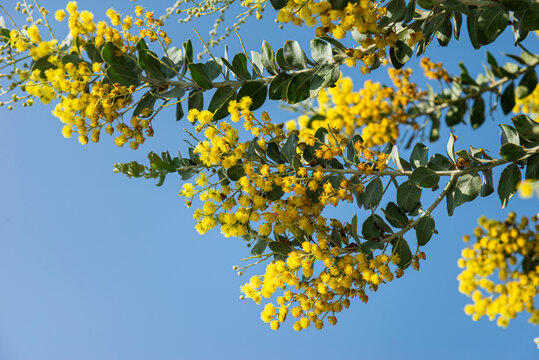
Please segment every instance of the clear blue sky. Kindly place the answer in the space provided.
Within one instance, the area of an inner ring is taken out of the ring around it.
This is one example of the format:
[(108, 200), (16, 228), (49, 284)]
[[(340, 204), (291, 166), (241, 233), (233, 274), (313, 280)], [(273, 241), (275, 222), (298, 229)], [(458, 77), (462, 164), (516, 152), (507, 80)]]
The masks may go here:
[[(457, 291), (457, 260), (463, 245), (461, 236), (472, 231), (480, 215), (502, 219), (510, 210), (531, 214), (539, 209), (537, 200), (513, 199), (503, 212), (497, 195), (458, 208), (452, 218), (447, 218), (443, 206), (435, 212), (439, 234), (426, 247), (427, 258), (419, 272), (410, 271), (372, 296), (368, 304), (356, 302), (339, 317), (339, 325), (319, 331), (311, 327), (297, 334), (288, 323), (276, 333), (258, 318), (262, 307), (239, 299), (239, 288), (249, 277), (239, 278), (231, 267), (249, 252), (241, 239), (223, 238), (217, 230), (203, 237), (195, 231), (191, 211), (177, 194), (182, 185), (180, 179), (171, 178), (159, 189), (150, 181), (128, 179), (112, 172), (113, 163), (145, 159), (147, 152), (185, 148), (183, 142), (185, 121), (176, 124), (172, 113), (161, 115), (155, 126), (156, 136), (137, 151), (117, 147), (103, 134), (101, 143), (82, 147), (75, 139), (67, 140), (61, 136), (61, 123), (50, 114), (51, 107), (37, 105), (30, 109), (18, 108), (11, 112), (1, 107), (0, 153), (4, 154), (0, 181), (0, 360), (221, 359), (328, 358), (401, 359), (539, 359), (539, 351), (531, 339), (539, 335), (539, 329), (528, 324), (526, 316), (520, 316), (505, 330), (486, 320), (474, 322), (462, 312), (468, 299)], [(242, 31), (247, 49), (259, 50), (263, 37), (276, 47), (292, 37), (307, 45), (313, 30), (293, 27), (278, 32), (270, 20), (273, 11), (268, 8), (265, 22), (252, 21)], [(464, 61), (473, 74), (480, 70), (486, 49), (471, 50), (465, 33), (461, 41), (452, 41), (450, 48), (440, 49), (434, 43), (427, 53), (436, 61), (443, 61), (455, 72), (458, 61)], [(507, 120), (497, 112), (478, 132), (464, 126), (457, 127), (458, 148), (474, 145), (495, 150), (499, 143), (497, 124)], [(202, 49), (192, 30), (193, 24), (180, 27), (172, 19), (169, 32), (176, 45), (190, 36), (197, 48)], [(113, 6), (126, 14), (137, 3), (161, 13), (170, 1), (156, 0), (139, 2), (116, 1)], [(519, 51), (512, 46), (512, 35), (509, 28), (500, 41), (489, 49), (494, 53)], [(79, 1), (79, 6), (92, 11), (101, 19), (108, 4), (95, 1)], [(48, 0), (42, 4), (52, 11), (64, 6), (65, 1)], [(441, 141), (432, 147), (442, 153), (449, 131), (443, 128)], [(356, 72), (352, 75), (358, 88), (364, 78)], [(386, 78), (382, 69), (372, 76), (377, 79)], [(535, 37), (527, 46), (539, 51)], [(3, 5), (13, 8), (15, 0), (4, 0)], [(231, 48), (238, 49), (237, 40), (230, 38)]]

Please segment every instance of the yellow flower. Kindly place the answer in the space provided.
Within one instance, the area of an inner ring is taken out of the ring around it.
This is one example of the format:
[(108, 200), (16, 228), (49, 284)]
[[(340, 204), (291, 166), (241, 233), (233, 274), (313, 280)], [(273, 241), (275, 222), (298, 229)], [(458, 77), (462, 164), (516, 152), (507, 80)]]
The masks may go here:
[(41, 35), (40, 37), (39, 31), (36, 25), (35, 24), (31, 26), (30, 26), (27, 31), (29, 37), (33, 42), (37, 43), (41, 42)]
[(519, 188), (518, 187), (520, 197), (525, 198), (529, 198), (533, 196), (534, 191), (534, 187), (536, 187), (536, 184), (531, 181), (527, 180), (525, 181), (520, 183)]
[(64, 20), (66, 16), (66, 14), (64, 10), (62, 9), (55, 11), (55, 19), (60, 22)]
[(77, 2), (73, 1), (72, 1), (67, 4), (66, 9), (69, 14), (74, 14), (77, 10), (78, 9)]

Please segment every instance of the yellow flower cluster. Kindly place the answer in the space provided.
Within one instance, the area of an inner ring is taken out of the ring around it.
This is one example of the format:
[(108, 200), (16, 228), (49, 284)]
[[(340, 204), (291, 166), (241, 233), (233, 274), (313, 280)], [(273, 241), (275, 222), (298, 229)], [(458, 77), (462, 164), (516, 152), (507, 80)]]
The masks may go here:
[(435, 80), (442, 80), (447, 82), (451, 82), (452, 80), (447, 71), (443, 68), (443, 64), (441, 62), (435, 63), (431, 61), (428, 57), (423, 57), (420, 62), (420, 64), (424, 71), (425, 77)]
[[(497, 319), (498, 326), (506, 327), (511, 319), (515, 318), (518, 313), (525, 311), (531, 314), (529, 321), (534, 324), (539, 324), (539, 310), (535, 305), (539, 284), (539, 229), (538, 216), (533, 216), (530, 221), (525, 217), (521, 218), (520, 223), (516, 221), (516, 213), (510, 213), (504, 222), (488, 219), (482, 216), (479, 220), (479, 226), (474, 231), (476, 242), (462, 251), (462, 258), (458, 260), (458, 266), (464, 269), (458, 277), (459, 283), (459, 291), (471, 297), (473, 304), (466, 305), (464, 310), (466, 314), (471, 315), (473, 320), (477, 320), (486, 315), (491, 320)], [(470, 241), (470, 236), (464, 236), (466, 242)]]
[[(77, 3), (73, 1), (68, 3), (65, 10), (59, 10), (54, 14), (57, 21), (64, 21), (67, 16), (70, 33), (74, 40), (71, 49), (60, 48), (57, 40), (43, 41), (36, 21), (23, 33), (16, 30), (11, 30), (8, 45), (17, 52), (12, 56), (13, 61), (27, 51), (32, 58), (45, 66), (34, 66), (34, 70), (16, 69), (20, 80), (20, 89), (27, 94), (25, 105), (31, 105), (34, 97), (46, 104), (58, 99), (58, 104), (51, 113), (65, 123), (61, 133), (66, 137), (71, 137), (73, 133), (77, 133), (80, 144), (87, 144), (90, 140), (97, 143), (103, 130), (110, 134), (116, 133), (115, 142), (119, 147), (129, 142), (131, 148), (135, 149), (154, 133), (150, 123), (158, 111), (153, 112), (149, 109), (143, 109), (139, 115), (131, 118), (127, 123), (123, 121), (123, 115), (137, 105), (133, 98), (136, 91), (150, 88), (147, 83), (139, 86), (124, 86), (118, 83), (111, 83), (106, 76), (107, 64), (93, 61), (96, 55), (87, 54), (87, 43), (96, 46), (98, 53), (105, 42), (112, 42), (119, 50), (115, 56), (130, 55), (136, 51), (136, 43), (142, 38), (169, 44), (170, 40), (160, 28), (162, 21), (154, 18), (151, 12), (144, 13), (140, 6), (135, 7), (136, 20), (130, 16), (121, 17), (115, 10), (109, 8), (107, 15), (111, 25), (104, 21), (96, 24), (93, 20), (93, 14), (87, 11), (79, 11)], [(132, 35), (129, 31), (134, 23), (141, 28), (138, 35)], [(46, 10), (40, 9), (41, 17), (46, 18)], [(86, 53), (90, 61), (83, 58)]]
[[(316, 36), (331, 35), (337, 39), (343, 39), (350, 31), (356, 31), (365, 36), (360, 49), (350, 49), (347, 62), (348, 66), (356, 66), (356, 60), (360, 60), (365, 64), (362, 68), (363, 73), (369, 72), (369, 66), (373, 65), (377, 58), (383, 60), (386, 56), (385, 46), (393, 46), (398, 36), (392, 29), (384, 30), (378, 28), (377, 22), (388, 11), (383, 7), (379, 6), (380, 3), (363, 0), (355, 2), (350, 2), (341, 10), (334, 9), (329, 1), (299, 0), (289, 1), (285, 7), (279, 10), (276, 21), (282, 23), (292, 23), (299, 26), (305, 24), (310, 27), (318, 26), (315, 31)], [(261, 3), (249, 1), (243, 1), (242, 6), (261, 8)]]
[(525, 98), (521, 99), (516, 98), (516, 103), (513, 109), (513, 113), (523, 113), (527, 114), (532, 117), (536, 118), (535, 121), (538, 121), (537, 118), (539, 115), (539, 86), (537, 86), (533, 92)]
[(409, 104), (419, 99), (424, 93), (418, 89), (417, 84), (410, 82), (411, 70), (396, 70), (391, 67), (388, 71), (395, 87), (387, 87), (369, 80), (365, 81), (363, 88), (358, 91), (353, 91), (353, 84), (351, 78), (344, 78), (339, 80), (336, 87), (321, 90), (317, 98), (317, 107), (313, 110), (320, 116), (314, 117), (312, 121), (308, 116), (304, 115), (298, 118), (299, 127), (302, 131), (314, 134), (319, 127), (327, 127), (338, 133), (348, 136), (352, 135), (361, 129), (361, 136), (365, 140), (364, 147), (370, 148), (391, 142), (395, 142), (399, 135), (399, 125), (408, 124), (416, 128), (417, 124), (407, 116), (406, 111)]
[[(346, 136), (335, 133), (328, 143), (322, 143), (309, 132), (300, 133), (298, 145), (298, 160), (306, 147), (319, 144), (314, 153), (315, 159), (308, 164), (302, 161), (295, 167), (284, 163), (269, 161), (270, 148), (282, 148), (287, 138), (282, 125), (274, 124), (267, 113), (263, 113), (261, 119), (257, 119), (249, 108), (253, 102), (248, 96), (236, 101), (230, 101), (228, 108), (233, 121), (243, 120), (243, 126), (255, 136), (253, 141), (239, 142), (239, 131), (226, 121), (215, 123), (211, 111), (189, 110), (188, 119), (197, 123), (196, 130), (204, 135), (204, 139), (199, 139), (194, 151), (201, 161), (198, 169), (202, 172), (195, 185), (186, 183), (179, 195), (185, 196), (188, 206), (197, 195), (204, 205), (195, 211), (194, 217), (197, 221), (196, 229), (202, 234), (219, 225), (222, 233), (227, 237), (251, 234), (266, 237), (273, 231), (277, 234), (293, 233), (297, 234), (304, 233), (309, 236), (326, 236), (331, 229), (321, 214), (327, 203), (336, 206), (342, 201), (352, 202), (354, 188), (361, 192), (363, 184), (352, 183), (350, 179), (323, 168), (317, 163), (333, 159), (344, 159), (343, 154), (348, 141)], [(354, 167), (365, 174), (372, 174), (373, 169), (384, 170), (389, 156), (364, 148), (360, 142), (354, 144), (358, 157), (364, 159)], [(251, 147), (256, 147), (261, 159), (246, 159), (246, 152)], [(224, 175), (231, 171), (233, 183)], [(281, 195), (271, 199), (276, 193)], [(209, 171), (208, 177), (203, 171)]]
[[(211, 111), (191, 109), (187, 119), (196, 124), (195, 130), (205, 138), (198, 139), (196, 134), (191, 134), (198, 142), (193, 152), (197, 157), (191, 160), (199, 174), (195, 183), (186, 183), (178, 195), (185, 196), (189, 207), (196, 196), (203, 204), (194, 211), (196, 229), (202, 234), (218, 226), (225, 237), (246, 236), (253, 242), (268, 242), (271, 250), (276, 243), (292, 250), (286, 258), (277, 251), (276, 259), (267, 265), (265, 274), (253, 277), (242, 288), (244, 298), (250, 298), (259, 303), (265, 298), (270, 298), (280, 289), (284, 290), (283, 295), (277, 298), (277, 305), (267, 304), (260, 317), (276, 330), (285, 321), (289, 312), (296, 318), (294, 329), (300, 330), (313, 324), (320, 329), (325, 321), (335, 325), (337, 321), (336, 314), (349, 306), (352, 299), (368, 300), (367, 291), (376, 291), (380, 285), (403, 275), (403, 270), (391, 266), (400, 262), (398, 255), (389, 255), (384, 253), (372, 256), (361, 253), (359, 244), (346, 234), (341, 236), (342, 247), (338, 247), (330, 241), (332, 232), (337, 228), (339, 233), (349, 234), (351, 224), (342, 224), (339, 220), (326, 218), (322, 212), (328, 204), (336, 206), (342, 201), (349, 202), (353, 201), (353, 190), (362, 191), (364, 184), (355, 182), (327, 166), (323, 168), (320, 163), (330, 160), (344, 160), (343, 154), (351, 135), (334, 130), (326, 143), (315, 137), (311, 131), (292, 131), (286, 134), (282, 124), (275, 124), (264, 111), (260, 119), (250, 110), (253, 101), (247, 96), (227, 104), (233, 122), (242, 121), (244, 128), (256, 137), (252, 141), (240, 142), (240, 132), (226, 121), (215, 122)], [(357, 156), (363, 160), (354, 167), (366, 175), (385, 168), (388, 157), (367, 148), (357, 141), (354, 146)], [(282, 149), (288, 138), (298, 133), (296, 165), (275, 160), (276, 155), (270, 156), (272, 149)], [(419, 270), (419, 260), (425, 259), (425, 253), (417, 252), (411, 262), (412, 268)], [(301, 157), (308, 147), (314, 148), (314, 160), (308, 163)], [(268, 259), (273, 253), (252, 257), (260, 261), (240, 269), (241, 275), (246, 268)], [(273, 197), (276, 191), (281, 194)]]
[(523, 198), (527, 199), (532, 197), (534, 193), (534, 191), (539, 199), (539, 182), (537, 181), (525, 180), (519, 184), (519, 188), (518, 189), (520, 197)]
[[(294, 330), (299, 331), (308, 327), (312, 324), (318, 329), (322, 329), (325, 321), (333, 325), (337, 323), (336, 314), (349, 307), (352, 299), (357, 298), (366, 303), (368, 299), (367, 291), (376, 292), (381, 284), (391, 282), (394, 278), (403, 276), (403, 270), (392, 265), (396, 265), (400, 260), (398, 255), (394, 254), (390, 256), (384, 253), (371, 257), (359, 252), (357, 248), (351, 247), (342, 249), (337, 247), (329, 248), (328, 239), (319, 239), (318, 244), (307, 241), (303, 242), (300, 250), (290, 252), (285, 260), (273, 261), (267, 265), (264, 275), (251, 277), (250, 281), (242, 287), (242, 299), (250, 298), (258, 304), (265, 298), (271, 298), (279, 288), (283, 290), (282, 296), (276, 298), (277, 305), (270, 303), (266, 304), (260, 318), (276, 331), (287, 318), (289, 313), (296, 319), (293, 326)], [(426, 258), (424, 253), (420, 252), (414, 256), (414, 263)], [(314, 275), (314, 268), (317, 261), (324, 269)]]

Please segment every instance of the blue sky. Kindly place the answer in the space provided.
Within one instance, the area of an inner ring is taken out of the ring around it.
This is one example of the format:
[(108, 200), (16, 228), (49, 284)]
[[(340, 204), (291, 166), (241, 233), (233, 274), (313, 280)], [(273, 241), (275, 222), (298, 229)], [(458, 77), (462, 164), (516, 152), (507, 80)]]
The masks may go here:
[[(427, 258), (419, 272), (409, 270), (404, 277), (380, 289), (367, 304), (356, 302), (339, 316), (339, 325), (319, 331), (312, 327), (297, 334), (288, 322), (276, 333), (258, 318), (262, 308), (251, 302), (239, 300), (239, 288), (249, 277), (237, 277), (231, 267), (249, 252), (241, 239), (222, 237), (216, 229), (204, 237), (195, 232), (192, 211), (177, 194), (182, 184), (180, 179), (169, 178), (159, 189), (150, 181), (128, 179), (111, 171), (115, 162), (144, 161), (148, 152), (185, 149), (183, 126), (189, 126), (185, 120), (176, 124), (173, 113), (163, 113), (155, 125), (156, 137), (136, 150), (115, 147), (110, 137), (102, 136), (101, 142), (83, 147), (75, 140), (62, 138), (60, 122), (50, 114), (52, 107), (37, 105), (29, 109), (0, 110), (3, 129), (0, 134), (0, 153), (5, 154), (0, 185), (0, 360), (69, 359), (235, 359), (312, 358), (421, 359), (536, 358), (539, 353), (532, 339), (539, 335), (539, 329), (528, 324), (526, 316), (520, 316), (505, 330), (486, 320), (474, 322), (462, 312), (468, 299), (457, 291), (457, 260), (463, 246), (462, 235), (472, 232), (480, 215), (501, 219), (511, 210), (530, 215), (539, 208), (537, 199), (525, 200), (514, 198), (504, 211), (496, 195), (459, 207), (452, 218), (447, 218), (443, 205), (435, 211), (438, 233), (425, 248)], [(286, 27), (280, 32), (270, 20), (273, 11), (268, 8), (264, 22), (251, 21), (242, 31), (247, 49), (259, 50), (263, 37), (276, 47), (293, 37), (305, 46), (313, 35), (310, 29)], [(486, 49), (472, 50), (464, 33), (462, 41), (453, 40), (449, 48), (441, 49), (434, 43), (427, 52), (434, 61), (444, 61), (450, 70), (456, 71), (458, 61), (464, 61), (472, 74), (480, 70)], [(497, 113), (477, 132), (463, 125), (456, 128), (459, 149), (471, 145), (495, 150), (499, 143), (498, 124), (509, 120)], [(181, 27), (171, 20), (169, 35), (177, 45), (190, 36), (198, 50), (200, 45), (191, 29), (195, 23)], [(169, 1), (134, 2), (119, 1), (113, 6), (126, 14), (138, 3), (161, 14)], [(510, 29), (490, 49), (495, 55), (502, 51), (518, 53), (512, 44)], [(97, 18), (103, 18), (106, 6), (95, 1), (79, 1), (80, 7), (93, 11)], [(430, 147), (442, 153), (450, 130), (442, 128), (442, 140)], [(44, 6), (54, 11), (66, 4), (62, 1), (48, 0)], [(357, 89), (365, 77), (352, 73)], [(238, 42), (233, 37), (229, 41), (232, 50), (238, 50)], [(539, 52), (536, 37), (527, 46)], [(374, 79), (385, 79), (382, 69), (373, 75)], [(7, 0), (3, 4), (12, 9), (16, 1)], [(201, 22), (202, 31), (208, 30), (208, 22)], [(275, 109), (275, 104), (267, 104), (265, 110)], [(410, 65), (418, 68), (416, 58)]]

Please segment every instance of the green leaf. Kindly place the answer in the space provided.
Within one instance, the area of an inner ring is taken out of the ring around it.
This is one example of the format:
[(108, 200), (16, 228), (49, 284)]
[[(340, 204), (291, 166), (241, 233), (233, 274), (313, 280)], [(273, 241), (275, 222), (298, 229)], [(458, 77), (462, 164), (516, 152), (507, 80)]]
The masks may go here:
[(273, 241), (268, 243), (268, 246), (272, 252), (284, 255), (287, 255), (292, 251), (291, 247), (283, 243), (277, 241)]
[(532, 93), (535, 89), (537, 85), (538, 81), (537, 76), (535, 70), (530, 70), (523, 76), (519, 84), (516, 89), (515, 93), (518, 99), (522, 99), (526, 97)]
[(281, 152), (278, 145), (274, 142), (272, 141), (267, 144), (267, 148), (266, 152), (268, 157), (276, 163), (284, 163), (281, 156)]
[(402, 269), (406, 269), (410, 265), (412, 261), (412, 253), (408, 244), (404, 238), (400, 237), (394, 241), (392, 249), (392, 254), (396, 254), (400, 257), (400, 261), (397, 266)]
[(174, 172), (176, 171), (176, 167), (164, 161), (158, 161), (151, 163), (152, 168), (156, 170), (161, 170), (169, 172)]
[(514, 84), (512, 81), (505, 89), (502, 93), (501, 98), (501, 104), (503, 112), (506, 115), (511, 112), (515, 105), (515, 97)]
[(288, 138), (283, 146), (282, 150), (282, 154), (286, 159), (289, 163), (292, 163), (292, 159), (296, 157), (296, 150), (299, 139), (299, 137), (294, 133), (292, 133)]
[(370, 215), (364, 222), (362, 226), (362, 233), (363, 237), (370, 240), (373, 239), (379, 239), (382, 235), (382, 233), (392, 233), (391, 227), (384, 222), (382, 218), (377, 215)]
[(375, 250), (382, 250), (384, 247), (384, 243), (380, 241), (376, 240), (368, 240), (360, 244), (360, 248), (361, 252), (367, 254), (371, 254)]
[(252, 248), (251, 250), (251, 254), (256, 256), (257, 255), (262, 255), (265, 250), (267, 246), (267, 241), (264, 239), (259, 239)]
[(200, 111), (204, 110), (203, 109), (203, 103), (204, 99), (203, 92), (200, 90), (193, 90), (189, 93), (188, 102), (188, 109), (196, 109)]
[(473, 160), (469, 153), (465, 150), (463, 149), (458, 151), (454, 154), (458, 155), (458, 157), (469, 160)]
[(400, 184), (397, 190), (397, 203), (402, 210), (408, 213), (412, 212), (413, 210), (417, 208), (420, 202), (421, 195), (422, 191), (421, 188), (416, 185), (411, 184), (408, 180)]
[(281, 100), (286, 99), (286, 91), (289, 83), (292, 78), (293, 77), (285, 73), (281, 73), (274, 77), (271, 81), (269, 87), (268, 96), (270, 100)]
[(387, 13), (385, 17), (380, 20), (379, 26), (382, 27), (390, 23), (394, 23), (403, 20), (406, 12), (406, 2), (403, 0), (392, 0), (386, 5)]
[(85, 49), (89, 58), (92, 62), (99, 62), (97, 63), (103, 62), (103, 59), (99, 50), (95, 45), (94, 41), (90, 41), (85, 44)]
[(310, 43), (311, 55), (315, 62), (319, 64), (331, 63), (333, 61), (333, 57), (331, 45), (324, 41), (320, 39), (313, 39)]
[(275, 201), (280, 199), (284, 194), (282, 187), (274, 184), (271, 191), (267, 193), (266, 194), (268, 200), (271, 201)]
[(276, 55), (276, 60), (278, 65), (283, 71), (287, 71), (292, 70), (292, 68), (286, 61), (284, 57), (284, 52), (283, 48), (281, 48), (277, 50)]
[[(450, 15), (446, 15), (446, 16), (442, 23), (438, 28), (435, 33), (440, 46), (444, 47), (447, 46), (451, 39), (453, 27), (450, 20), (451, 16)], [(447, 6), (447, 1), (443, 4)], [(467, 8), (466, 4), (463, 6)]]
[(248, 95), (253, 101), (250, 110), (253, 111), (261, 107), (264, 103), (266, 99), (268, 90), (267, 91), (267, 87), (264, 83), (256, 82), (249, 82), (239, 89), (238, 96), (238, 100)]
[(287, 100), (290, 104), (294, 104), (310, 98), (310, 89), (312, 74), (303, 73), (299, 73), (293, 77), (288, 85), (286, 95)]
[(446, 114), (446, 124), (451, 127), (456, 125), (464, 121), (464, 116), (466, 112), (467, 108), (466, 103), (464, 100), (459, 100), (454, 104), (449, 106), (448, 110)]
[(142, 110), (146, 108), (152, 110), (153, 113), (153, 108), (156, 101), (156, 97), (150, 91), (143, 95), (141, 99), (138, 103), (133, 113), (133, 116), (145, 117), (149, 117), (151, 114), (145, 115), (147, 116), (142, 116)]
[(479, 49), (481, 46), (481, 44), (479, 40), (478, 31), (478, 19), (481, 12), (479, 9), (473, 9), (467, 17), (467, 27), (470, 40), (472, 44), (475, 49)]
[(455, 191), (454, 190), (454, 186), (453, 186), (451, 191), (449, 191), (446, 195), (446, 206), (448, 214), (448, 216), (452, 216), (454, 212), (455, 207), (456, 207), (454, 199), (454, 195)]
[(507, 144), (502, 145), (499, 152), (503, 159), (509, 162), (516, 162), (527, 154), (525, 150), (520, 146), (515, 144), (509, 143), (505, 143)]
[(276, 75), (280, 72), (279, 71), (276, 60), (275, 59), (275, 55), (271, 46), (268, 42), (264, 40), (263, 43), (261, 53), (261, 60), (263, 65), (268, 72), (272, 75)]
[(107, 68), (106, 72), (106, 76), (113, 84), (118, 83), (123, 86), (130, 86), (132, 85), (137, 86), (141, 83), (139, 82), (137, 73), (130, 69), (126, 67), (118, 65), (112, 65)]
[(344, 10), (349, 1), (350, 0), (329, 0), (330, 5), (331, 3), (332, 10), (340, 10), (338, 11)]
[(411, 154), (410, 158), (410, 162), (413, 168), (416, 168), (422, 166), (426, 166), (428, 162), (428, 147), (421, 143), (417, 143), (414, 147)]
[(331, 235), (330, 241), (333, 246), (336, 247), (342, 247), (342, 243), (340, 233), (336, 225), (333, 225)]
[(105, 42), (101, 50), (101, 57), (107, 64), (112, 65), (125, 65), (125, 60), (120, 49), (111, 42)]
[(239, 53), (234, 56), (232, 63), (233, 68), (232, 71), (241, 79), (247, 80), (251, 78), (250, 74), (247, 67), (248, 61), (247, 56), (243, 53)]
[(444, 156), (440, 154), (436, 154), (432, 156), (427, 165), (428, 168), (433, 170), (436, 171), (443, 171), (448, 170), (450, 169), (452, 164), (450, 160)]
[(535, 144), (539, 143), (539, 124), (526, 115), (519, 115), (512, 118), (512, 121), (519, 135), (524, 139), (530, 142)]
[(373, 209), (377, 207), (382, 198), (383, 189), (383, 185), (381, 180), (378, 176), (367, 185), (363, 194), (363, 204), (366, 210)]
[(204, 72), (209, 80), (212, 81), (218, 77), (221, 73), (221, 67), (217, 62), (212, 59), (212, 60), (207, 61), (204, 65)]
[(237, 181), (241, 179), (245, 174), (243, 164), (236, 164), (228, 169), (227, 171), (227, 175), (229, 179), (233, 181)]
[(509, 200), (516, 192), (518, 188), (519, 184), (521, 180), (521, 173), (517, 164), (511, 163), (503, 170), (500, 179), (498, 186), (498, 194), (500, 199), (502, 203), (502, 208), (506, 207)]
[(530, 5), (532, 2), (529, 0), (501, 0), (501, 2), (506, 9), (516, 12), (522, 11), (528, 9)]
[(396, 52), (394, 47), (390, 47), (390, 59), (391, 63), (395, 69), (399, 69), (403, 67), (405, 65), (399, 61), (397, 57)]
[(397, 168), (400, 172), (404, 172), (405, 171), (400, 158), (397, 146), (393, 146), (390, 152), (390, 157), (397, 167)]
[(344, 52), (348, 49), (342, 43), (335, 39), (331, 37), (327, 36), (320, 36), (317, 38), (319, 38), (333, 45), (334, 47), (342, 52)]
[(235, 89), (231, 86), (226, 86), (217, 89), (212, 98), (208, 107), (208, 111), (215, 112), (219, 108), (228, 103), (232, 98), (235, 93)]
[(444, 7), (454, 11), (457, 13), (461, 13), (468, 14), (469, 10), (468, 6), (464, 3), (458, 0), (446, 0), (443, 4)]
[(410, 29), (409, 30), (405, 30), (400, 33), (395, 43), (394, 47), (390, 49), (390, 58), (394, 67), (399, 68), (403, 66), (413, 55), (415, 44), (412, 48), (408, 45), (411, 35), (415, 32)]
[(181, 86), (177, 86), (173, 88), (172, 89), (162, 93), (154, 93), (154, 95), (160, 98), (169, 100), (170, 99), (175, 99), (173, 98), (181, 99), (185, 94), (185, 88)]
[(498, 7), (489, 7), (482, 11), (477, 20), (477, 33), (479, 41), (482, 45), (486, 45), (493, 42), (503, 31), (507, 27), (509, 20), (509, 15), (508, 11), (502, 8)]
[(534, 154), (536, 155), (533, 155), (527, 159), (527, 164), (526, 168), (525, 177), (526, 180), (537, 181), (539, 180), (539, 154)]
[(52, 63), (48, 61), (49, 57), (48, 55), (46, 56), (41, 58), (36, 61), (32, 64), (31, 69), (32, 71), (39, 70), (41, 73), (41, 77), (44, 77), (45, 70), (53, 69), (57, 68)]
[(355, 214), (351, 221), (350, 234), (356, 241), (357, 242), (359, 243), (359, 238), (357, 230), (358, 224), (357, 214), (356, 216)]
[(521, 20), (522, 27), (523, 31), (534, 31), (539, 30), (539, 5), (535, 1), (524, 13)]
[(181, 102), (178, 102), (176, 105), (176, 121), (178, 121), (182, 119), (184, 115), (183, 107), (182, 106)]
[(452, 163), (456, 163), (454, 155), (454, 144), (457, 139), (457, 137), (453, 134), (451, 133), (446, 147), (448, 156), (451, 159)]
[(485, 120), (485, 103), (482, 97), (478, 96), (474, 101), (473, 106), (470, 113), (470, 119), (472, 127), (475, 129), (482, 125)]
[(419, 246), (423, 246), (427, 244), (431, 238), (435, 230), (435, 222), (433, 218), (430, 214), (424, 214), (419, 221), (416, 226), (415, 231), (416, 229), (417, 242)]
[(251, 77), (255, 78), (259, 76), (262, 77), (263, 71), (264, 71), (264, 67), (261, 60), (261, 54), (255, 51), (251, 51), (251, 60), (253, 67), (253, 76)]
[(455, 208), (465, 203), (473, 200), (479, 195), (481, 187), (481, 178), (479, 174), (475, 173), (473, 174), (466, 174), (458, 178), (455, 187), (454, 196)]
[(304, 52), (298, 42), (294, 40), (287, 40), (284, 45), (283, 50), (284, 59), (288, 65), (295, 69), (301, 70), (306, 68), (307, 66), (306, 60), (306, 56)]
[(192, 43), (190, 39), (188, 39), (187, 42), (186, 42), (182, 44), (187, 64), (189, 64), (193, 62), (193, 52)]
[(185, 73), (186, 69), (186, 61), (185, 56), (183, 50), (173, 46), (168, 48), (165, 54), (161, 59), (164, 64), (161, 64), (162, 70), (165, 74), (167, 78), (173, 78), (176, 74), (181, 72)]
[(398, 228), (404, 228), (409, 222), (408, 218), (404, 212), (400, 208), (398, 205), (392, 202), (389, 202), (386, 207), (386, 209), (382, 209), (386, 219), (389, 223), (391, 225)]
[(415, 13), (415, 8), (416, 6), (415, 1), (410, 1), (407, 6), (406, 8), (405, 17), (403, 22), (406, 23), (410, 22), (413, 18)]
[(468, 71), (463, 62), (460, 62), (459, 65), (458, 65), (461, 70), (461, 72), (460, 79), (462, 84), (469, 85), (477, 85), (477, 83), (470, 75)]
[(158, 57), (154, 52), (150, 51), (144, 39), (142, 37), (137, 43), (136, 47), (138, 51), (138, 63), (140, 68), (145, 71), (152, 77), (158, 80), (162, 80), (162, 81), (167, 79), (165, 75), (162, 71), (162, 66), (160, 61)]
[(275, 10), (279, 10), (286, 6), (286, 5), (288, 2), (288, 0), (270, 0), (270, 2), (272, 6)]
[(516, 130), (516, 129), (509, 125), (503, 124), (502, 124), (498, 126), (500, 126), (502, 130), (501, 135), (501, 145), (508, 144), (506, 143), (511, 143), (516, 145), (520, 145), (520, 141), (519, 136)]
[(481, 197), (485, 197), (489, 195), (494, 192), (494, 188), (492, 175), (492, 171), (490, 169), (488, 170), (482, 171), (483, 175), (481, 186), (480, 195)]
[(334, 85), (339, 78), (340, 74), (339, 64), (324, 64), (320, 66), (312, 76), (309, 89), (311, 96), (316, 96), (320, 89)]
[(428, 39), (436, 30), (440, 28), (441, 24), (442, 25), (445, 18), (445, 14), (439, 10), (437, 8), (433, 13), (434, 15), (427, 18), (424, 25), (423, 30), (424, 38)]
[(188, 69), (192, 79), (200, 88), (205, 89), (211, 89), (212, 87), (212, 83), (210, 79), (206, 76), (204, 64), (199, 63), (195, 64), (196, 63), (191, 63), (188, 65)]
[(430, 169), (424, 166), (420, 166), (414, 170), (410, 178), (410, 183), (413, 184), (418, 185), (425, 188), (432, 188), (438, 185), (440, 177), (437, 173)]

